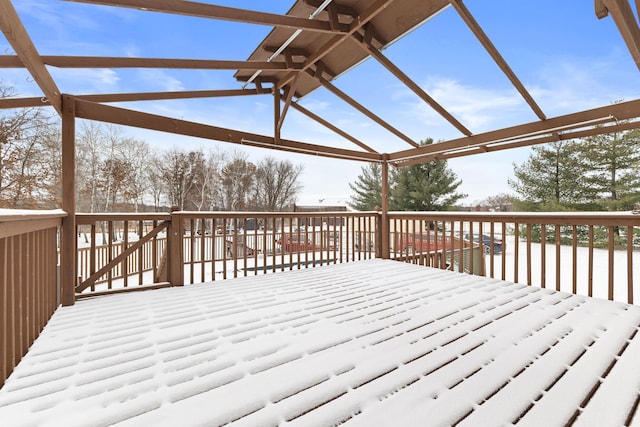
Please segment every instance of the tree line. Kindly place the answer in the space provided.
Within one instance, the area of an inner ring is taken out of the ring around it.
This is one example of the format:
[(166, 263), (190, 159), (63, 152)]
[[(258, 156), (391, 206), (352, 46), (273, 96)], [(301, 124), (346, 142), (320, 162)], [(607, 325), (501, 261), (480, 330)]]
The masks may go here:
[[(146, 210), (165, 211), (173, 205), (182, 210), (269, 211), (287, 210), (295, 201), (302, 188), (300, 177), (304, 167), (288, 161), (267, 157), (255, 163), (250, 162), (247, 155), (240, 151), (232, 151), (172, 148), (161, 150), (152, 149), (147, 142), (126, 136), (121, 128), (92, 122), (81, 122), (76, 133), (76, 203), (78, 212), (142, 211)], [(0, 208), (47, 209), (60, 207), (61, 197), (61, 137), (59, 120), (38, 108), (12, 109), (0, 116)], [(0, 84), (0, 97), (12, 96), (11, 90)]]
[(514, 179), (509, 180), (509, 184), (516, 194), (512, 201), (518, 210), (531, 211), (597, 210), (614, 211), (632, 210), (640, 201), (640, 130), (636, 130), (617, 132), (573, 140), (560, 141), (533, 147), (528, 160), (521, 164), (514, 164)]

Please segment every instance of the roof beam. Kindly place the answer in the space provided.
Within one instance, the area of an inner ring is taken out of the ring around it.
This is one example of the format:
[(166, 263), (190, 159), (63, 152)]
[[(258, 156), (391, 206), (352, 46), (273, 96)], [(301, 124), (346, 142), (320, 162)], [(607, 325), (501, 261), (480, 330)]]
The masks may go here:
[(19, 108), (23, 108), (42, 107), (44, 106), (51, 107), (51, 104), (47, 103), (42, 97), (30, 97), (28, 98), (0, 98), (0, 109)]
[(307, 73), (318, 81), (323, 86), (335, 95), (366, 116), (382, 127), (406, 142), (415, 147), (419, 147), (420, 145), (404, 134), (367, 109), (333, 85), (319, 74), (314, 75), (312, 71), (307, 71)]
[[(72, 56), (40, 56), (42, 62), (46, 65), (62, 68), (149, 68), (182, 69), (241, 70), (257, 70), (261, 69), (276, 70), (297, 70), (301, 68), (300, 64), (288, 64), (284, 62), (250, 61), (222, 60), (178, 59), (162, 58), (105, 57)], [(7, 55), (0, 55), (0, 68), (19, 68), (24, 67), (19, 57)]]
[(76, 99), (76, 117), (91, 120), (128, 126), (218, 141), (304, 154), (310, 154), (332, 158), (374, 162), (381, 161), (381, 155), (373, 153), (329, 147), (288, 140), (280, 139), (277, 144), (274, 137), (245, 132), (157, 115)]
[(296, 29), (301, 29), (307, 31), (327, 33), (346, 33), (349, 29), (347, 25), (340, 25), (337, 30), (332, 29), (330, 22), (263, 12), (189, 1), (161, 0), (67, 0), (65, 1), (139, 9), (147, 11), (159, 12), (189, 16), (263, 25)]
[(450, 2), (467, 25), (485, 49), (514, 86), (537, 116), (542, 120), (546, 120), (546, 116), (533, 98), (496, 48), (478, 23), (464, 4), (462, 0), (450, 0)]
[(77, 95), (76, 98), (88, 101), (97, 102), (124, 102), (143, 101), (162, 100), (179, 99), (202, 98), (231, 97), (238, 96), (257, 95), (264, 94), (255, 89), (233, 89), (231, 90), (213, 90), (191, 91), (159, 92), (126, 93), (114, 94), (99, 94)]
[[(435, 154), (444, 153), (521, 138), (525, 138), (545, 132), (555, 132), (567, 128), (577, 128), (577, 125), (584, 124), (585, 128), (596, 121), (600, 124), (607, 122), (636, 119), (640, 118), (640, 98), (632, 101), (617, 103), (607, 106), (548, 119), (544, 121), (538, 121), (466, 137), (428, 145), (413, 149), (401, 151), (391, 154), (389, 158), (393, 161), (407, 160), (418, 157), (422, 157), (426, 154)], [(640, 127), (640, 122), (634, 122), (636, 127)]]
[[(381, 52), (372, 45), (366, 38), (359, 34), (354, 34), (354, 38), (359, 42), (358, 45), (360, 46), (396, 77), (426, 103), (430, 106), (458, 130), (465, 135), (469, 136), (473, 133), (463, 125), (452, 115), (429, 95), (417, 84), (411, 79)], [(372, 34), (373, 28), (369, 25), (365, 34)]]
[(24, 67), (25, 66), (44, 94), (49, 103), (55, 108), (58, 114), (62, 115), (62, 104), (60, 91), (40, 58), (38, 53), (33, 43), (16, 12), (10, 0), (0, 0), (0, 27), (6, 38), (17, 54)]
[[(338, 45), (349, 38), (359, 30), (378, 14), (384, 10), (394, 0), (376, 0), (361, 14), (357, 17), (349, 24), (349, 28), (347, 33), (334, 36), (326, 43), (322, 47), (318, 49), (303, 63), (302, 70), (306, 71), (332, 51)], [(295, 77), (295, 73), (289, 73), (277, 83), (276, 88), (281, 89), (288, 84)]]
[(430, 161), (455, 158), (486, 153), (535, 145), (552, 142), (582, 138), (608, 133), (619, 132), (640, 128), (640, 123), (636, 122), (626, 122), (603, 126), (597, 126), (589, 129), (576, 131), (558, 133), (554, 133), (550, 135), (528, 138), (521, 140), (496, 144), (497, 145), (486, 145), (478, 146), (452, 152), (433, 154), (413, 158), (409, 160), (397, 162), (395, 166), (406, 166), (425, 163)]
[(331, 130), (344, 138), (350, 141), (369, 152), (374, 153), (378, 153), (377, 151), (362, 142), (354, 137), (348, 134), (342, 130), (303, 107), (297, 102), (292, 102), (291, 105), (293, 108)]
[[(610, 13), (630, 52), (638, 68), (640, 69), (640, 28), (638, 24), (638, 19), (635, 18), (628, 0), (595, 0), (595, 5), (596, 15), (601, 19), (605, 17)], [(637, 8), (640, 1), (636, 0)]]

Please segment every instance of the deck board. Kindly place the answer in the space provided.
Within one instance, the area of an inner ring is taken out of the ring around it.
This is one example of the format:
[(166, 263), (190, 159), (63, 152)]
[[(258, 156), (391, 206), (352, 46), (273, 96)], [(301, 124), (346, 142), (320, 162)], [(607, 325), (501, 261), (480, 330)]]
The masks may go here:
[(431, 425), (619, 425), (639, 421), (635, 415), (640, 384), (640, 333), (640, 307), (392, 261), (369, 260), (199, 285), (85, 299), (70, 307), (60, 308), (0, 392), (0, 420), (10, 420), (9, 426), (91, 426), (255, 425)]

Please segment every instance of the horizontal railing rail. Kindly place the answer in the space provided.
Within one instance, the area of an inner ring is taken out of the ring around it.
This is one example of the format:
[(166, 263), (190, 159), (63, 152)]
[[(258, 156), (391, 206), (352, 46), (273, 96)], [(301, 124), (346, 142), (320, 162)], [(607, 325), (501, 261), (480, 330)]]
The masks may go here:
[[(623, 212), (502, 213), (488, 212), (427, 212), (415, 213), (393, 212), (388, 214), (390, 221), (390, 243), (393, 247), (391, 253), (407, 262), (419, 262), (422, 254), (414, 252), (407, 254), (399, 244), (405, 243), (407, 234), (415, 241), (416, 237), (426, 239), (432, 236), (438, 240), (421, 252), (435, 251), (438, 242), (446, 243), (439, 249), (447, 261), (440, 267), (471, 272), (510, 281), (543, 287), (550, 287), (556, 290), (634, 303), (635, 287), (640, 284), (640, 215)], [(474, 250), (474, 256), (461, 261), (460, 252), (456, 255), (456, 247), (464, 248), (468, 245), (482, 245), (482, 251)], [(485, 252), (483, 257), (477, 252)]]
[(0, 214), (0, 373), (0, 388), (40, 333), (54, 312), (59, 302), (58, 269), (58, 246), (59, 228), (66, 213), (62, 211), (18, 211), (1, 209)]

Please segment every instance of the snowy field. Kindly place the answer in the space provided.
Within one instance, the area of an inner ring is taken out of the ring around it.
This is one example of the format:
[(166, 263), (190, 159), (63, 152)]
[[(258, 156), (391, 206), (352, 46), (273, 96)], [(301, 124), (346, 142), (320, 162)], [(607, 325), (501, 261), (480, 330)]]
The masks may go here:
[[(594, 260), (593, 269), (593, 296), (606, 299), (608, 294), (609, 260), (608, 250), (600, 249), (593, 249)], [(627, 303), (627, 251), (617, 249), (614, 253), (614, 300)], [(560, 246), (560, 278), (562, 291), (571, 292), (573, 280), (572, 264), (573, 256), (572, 246)], [(588, 247), (577, 247), (577, 294), (588, 295)], [(531, 284), (535, 286), (542, 286), (542, 245), (538, 243), (531, 243)], [(546, 260), (545, 283), (547, 288), (556, 289), (556, 246), (552, 244), (545, 244)], [(515, 243), (514, 236), (507, 236), (506, 242), (505, 265), (506, 280), (515, 281)], [(632, 252), (632, 261), (634, 292), (634, 300), (636, 304), (640, 303), (640, 253), (637, 249)], [(519, 259), (518, 278), (517, 282), (527, 284), (527, 246), (525, 241), (519, 241)], [(491, 262), (494, 262), (494, 277), (502, 279), (502, 255), (486, 256), (486, 271), (489, 276)]]

